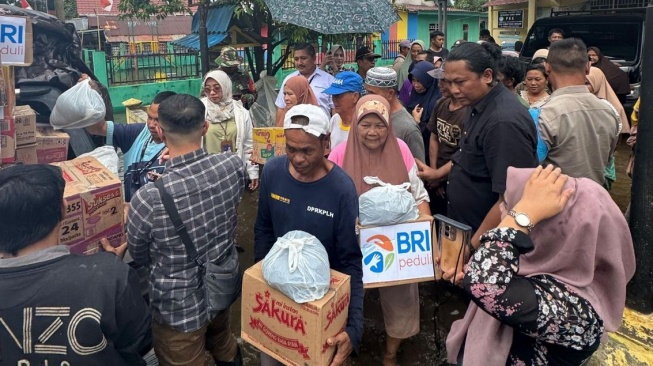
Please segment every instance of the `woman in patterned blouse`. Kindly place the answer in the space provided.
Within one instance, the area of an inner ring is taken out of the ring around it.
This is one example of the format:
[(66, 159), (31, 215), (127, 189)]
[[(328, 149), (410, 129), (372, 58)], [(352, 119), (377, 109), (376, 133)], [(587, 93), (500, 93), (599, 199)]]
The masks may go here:
[(625, 302), (626, 284), (635, 272), (634, 253), (627, 223), (617, 206), (601, 186), (588, 179), (574, 179), (561, 174), (560, 168), (549, 167), (532, 169), (509, 168), (503, 219), (498, 227), (485, 233), (481, 239), (481, 244), (465, 269), (463, 285), (473, 301), (464, 318), (453, 325), (447, 340), (448, 360), (453, 364), (478, 365), (582, 365), (599, 346), (605, 331), (616, 331), (620, 324)]

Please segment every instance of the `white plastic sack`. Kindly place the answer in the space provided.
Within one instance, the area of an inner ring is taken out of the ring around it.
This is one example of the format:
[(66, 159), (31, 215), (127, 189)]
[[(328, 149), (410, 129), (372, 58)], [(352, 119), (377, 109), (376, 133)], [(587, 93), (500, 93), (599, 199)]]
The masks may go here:
[(363, 194), (359, 197), (359, 221), (362, 226), (392, 225), (418, 219), (419, 214), (415, 200), (413, 196), (408, 190), (411, 187), (409, 181), (400, 185), (395, 185), (384, 183), (378, 177), (364, 177), (364, 181), (369, 185), (377, 184), (380, 186), (371, 189)]
[(330, 266), (326, 249), (316, 237), (308, 233), (298, 230), (289, 232), (282, 237), (278, 238), (270, 251), (263, 260), (262, 268), (263, 276), (269, 285), (278, 290), (298, 303), (304, 303), (321, 299), (328, 291), (330, 284)]
[(119, 158), (113, 146), (105, 145), (94, 150), (90, 152), (81, 155), (78, 157), (86, 157), (90, 156), (95, 158), (103, 165), (118, 177), (119, 171)]
[(50, 123), (55, 129), (72, 128), (83, 128), (88, 127), (102, 121), (105, 117), (106, 109), (104, 102), (100, 94), (90, 86), (90, 79), (85, 79), (74, 86), (59, 96), (54, 107), (50, 117)]

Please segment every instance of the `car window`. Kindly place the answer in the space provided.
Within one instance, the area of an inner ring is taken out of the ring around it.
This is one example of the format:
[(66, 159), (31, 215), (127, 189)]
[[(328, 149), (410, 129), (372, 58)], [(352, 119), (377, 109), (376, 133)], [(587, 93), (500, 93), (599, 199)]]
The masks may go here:
[(624, 65), (629, 65), (635, 63), (639, 55), (639, 45), (641, 41), (641, 34), (642, 26), (637, 23), (593, 23), (559, 24), (536, 25), (533, 27), (526, 41), (522, 52), (522, 56), (531, 58), (538, 49), (549, 47), (548, 36), (549, 30), (553, 28), (561, 28), (565, 33), (565, 38), (574, 37), (582, 39), (588, 47), (593, 46), (598, 47), (604, 55), (612, 59), (619, 61)]

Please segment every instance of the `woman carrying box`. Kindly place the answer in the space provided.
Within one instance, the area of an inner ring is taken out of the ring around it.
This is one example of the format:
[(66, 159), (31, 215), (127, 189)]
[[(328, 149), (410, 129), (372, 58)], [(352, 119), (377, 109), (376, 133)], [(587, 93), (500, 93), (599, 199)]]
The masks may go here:
[[(395, 136), (390, 119), (390, 107), (385, 98), (374, 95), (369, 95), (360, 99), (356, 106), (356, 123), (347, 142), (336, 146), (329, 156), (330, 160), (344, 169), (353, 180), (359, 196), (374, 187), (364, 182), (365, 176), (374, 176), (387, 183), (398, 185), (411, 182), (411, 191), (420, 213), (430, 216), (429, 198), (422, 182), (417, 175), (417, 168), (413, 157), (407, 145)], [(397, 364), (397, 352), (402, 340), (417, 334), (419, 330), (419, 301), (418, 284), (411, 284), (379, 288), (380, 297), (387, 337), (384, 358), (384, 366), (393, 366)]]

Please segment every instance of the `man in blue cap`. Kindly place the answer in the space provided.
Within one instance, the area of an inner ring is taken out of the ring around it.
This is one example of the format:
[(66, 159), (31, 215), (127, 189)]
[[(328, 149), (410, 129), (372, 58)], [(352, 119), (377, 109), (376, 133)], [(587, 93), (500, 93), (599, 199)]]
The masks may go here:
[(349, 71), (345, 71), (337, 74), (335, 79), (329, 87), (322, 92), (332, 96), (335, 112), (330, 121), (331, 127), (330, 146), (331, 150), (339, 144), (347, 141), (350, 128), (355, 118), (355, 107), (363, 92), (363, 79), (359, 74)]

